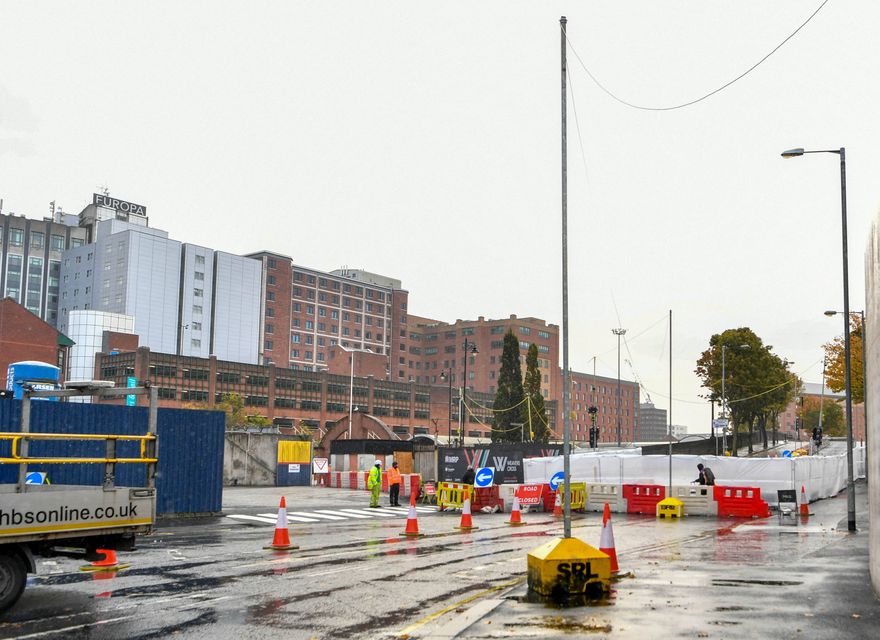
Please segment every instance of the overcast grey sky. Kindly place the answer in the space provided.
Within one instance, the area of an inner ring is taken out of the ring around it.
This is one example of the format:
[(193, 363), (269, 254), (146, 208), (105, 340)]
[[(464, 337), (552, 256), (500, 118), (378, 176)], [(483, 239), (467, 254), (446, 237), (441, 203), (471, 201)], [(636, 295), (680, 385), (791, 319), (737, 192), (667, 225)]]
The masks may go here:
[[(495, 2), (14, 2), (0, 0), (0, 191), (5, 211), (46, 216), (51, 199), (76, 214), (102, 184), (116, 197), (147, 205), (152, 224), (181, 240), (239, 253), (266, 248), (292, 256), (297, 263), (325, 270), (347, 265), (398, 277), (410, 292), (410, 312), (443, 320), (530, 315), (561, 323), (559, 15), (568, 15), (568, 37), (582, 59), (609, 89), (632, 103), (661, 106), (688, 101), (734, 78), (776, 46), (818, 7), (822, 0), (733, 1)], [(821, 311), (842, 306), (838, 157), (818, 154), (784, 162), (778, 154), (787, 147), (847, 148), (852, 308), (863, 308), (863, 256), (868, 229), (880, 202), (878, 102), (880, 2), (831, 0), (809, 25), (755, 71), (720, 94), (689, 108), (666, 112), (635, 111), (611, 100), (591, 82), (572, 55), (569, 137), (570, 347), (572, 367), (589, 372), (597, 353), (599, 374), (616, 375), (615, 326), (627, 327), (632, 365), (658, 406), (668, 407), (667, 311), (674, 311), (674, 421), (696, 431), (708, 430), (709, 410), (692, 369), (712, 333), (749, 325), (810, 382), (821, 379), (821, 345), (843, 328)]]

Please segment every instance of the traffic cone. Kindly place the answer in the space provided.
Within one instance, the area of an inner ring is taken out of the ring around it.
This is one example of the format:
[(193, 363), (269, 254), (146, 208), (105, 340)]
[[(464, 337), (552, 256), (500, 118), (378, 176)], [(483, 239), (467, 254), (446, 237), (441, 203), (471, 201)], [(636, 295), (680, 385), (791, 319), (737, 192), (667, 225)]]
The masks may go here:
[(289, 536), (288, 523), (286, 508), (286, 501), (283, 495), (280, 500), (278, 516), (272, 544), (263, 548), (282, 551), (298, 549), (299, 547), (291, 544)]
[(517, 526), (525, 524), (521, 518), (521, 511), (519, 502), (518, 497), (514, 494), (513, 503), (510, 519), (508, 522), (509, 525)]
[(409, 537), (420, 537), (425, 535), (419, 532), (415, 502), (413, 498), (410, 505), (407, 520), (405, 531), (400, 534)]
[(801, 517), (810, 517), (809, 507), (809, 503), (806, 497), (804, 485), (802, 485), (801, 495), (800, 510), (799, 512)]
[(610, 507), (608, 503), (604, 504), (603, 523), (600, 540), (599, 550), (609, 556), (611, 561), (611, 572), (616, 574), (619, 570), (612, 527)]
[(556, 495), (554, 508), (553, 515), (555, 517), (563, 517), (563, 508), (561, 496), (557, 490)]
[(466, 487), (465, 490), (465, 495), (460, 524), (457, 528), (462, 531), (470, 531), (480, 528), (473, 526), (472, 522), (471, 505), (469, 491)]
[(80, 571), (99, 572), (115, 572), (130, 566), (131, 565), (118, 563), (115, 550), (109, 549), (96, 549), (96, 552), (105, 555), (102, 559), (94, 561), (87, 565), (80, 567)]

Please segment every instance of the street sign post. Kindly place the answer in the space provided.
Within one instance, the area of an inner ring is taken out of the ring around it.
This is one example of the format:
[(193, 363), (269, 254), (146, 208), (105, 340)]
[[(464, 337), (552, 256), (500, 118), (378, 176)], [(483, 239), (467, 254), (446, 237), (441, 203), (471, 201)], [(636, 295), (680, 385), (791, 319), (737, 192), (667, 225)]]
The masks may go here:
[(483, 467), (476, 470), (474, 485), (477, 488), (485, 488), (493, 486), (494, 473), (494, 469), (490, 467)]

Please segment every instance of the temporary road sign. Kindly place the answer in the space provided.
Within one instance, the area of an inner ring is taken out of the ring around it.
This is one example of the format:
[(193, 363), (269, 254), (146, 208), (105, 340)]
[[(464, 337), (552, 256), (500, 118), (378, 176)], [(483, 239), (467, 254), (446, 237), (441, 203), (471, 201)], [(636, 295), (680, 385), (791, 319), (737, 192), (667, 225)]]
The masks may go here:
[(490, 487), (493, 485), (494, 473), (494, 469), (489, 467), (486, 467), (476, 470), (474, 486), (480, 488)]
[(728, 420), (726, 419), (715, 419), (714, 421), (713, 419), (713, 424), (714, 428), (718, 429), (722, 429), (727, 427), (728, 425)]
[(515, 494), (521, 505), (535, 505), (540, 504), (542, 495), (542, 485), (522, 485), (516, 489)]
[(313, 458), (313, 473), (318, 474), (324, 474), (329, 472), (329, 466), (327, 458)]
[(564, 479), (564, 471), (559, 471), (553, 475), (550, 479), (549, 483), (551, 490), (556, 491), (559, 485)]

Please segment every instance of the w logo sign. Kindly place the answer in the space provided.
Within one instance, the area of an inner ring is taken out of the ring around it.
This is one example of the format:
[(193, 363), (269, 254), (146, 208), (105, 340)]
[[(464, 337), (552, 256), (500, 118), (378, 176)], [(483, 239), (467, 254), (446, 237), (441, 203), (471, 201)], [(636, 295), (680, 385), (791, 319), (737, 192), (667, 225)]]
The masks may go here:
[(476, 468), (485, 467), (489, 457), (489, 449), (477, 450), (472, 450), (464, 449), (464, 455), (468, 465)]
[(493, 456), (494, 466), (496, 470), (502, 471), (506, 469), (507, 465), (508, 458), (506, 457)]

